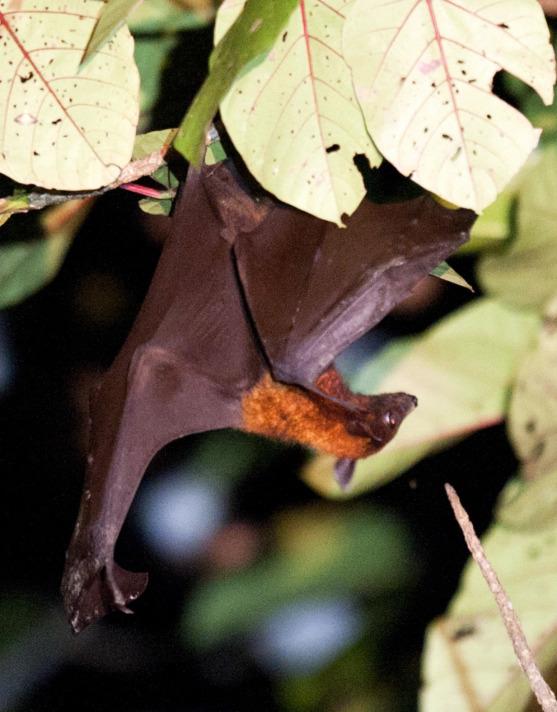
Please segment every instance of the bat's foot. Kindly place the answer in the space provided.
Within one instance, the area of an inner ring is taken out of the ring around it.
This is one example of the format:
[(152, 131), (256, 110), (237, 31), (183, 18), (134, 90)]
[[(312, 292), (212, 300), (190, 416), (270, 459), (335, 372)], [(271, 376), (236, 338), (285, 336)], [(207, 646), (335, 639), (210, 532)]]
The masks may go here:
[(133, 612), (126, 605), (140, 596), (146, 588), (148, 580), (148, 573), (136, 573), (125, 570), (118, 566), (112, 558), (102, 561), (93, 557), (76, 559), (68, 559), (61, 586), (66, 613), (73, 631), (78, 634), (89, 625), (109, 613), (117, 610), (129, 614)]

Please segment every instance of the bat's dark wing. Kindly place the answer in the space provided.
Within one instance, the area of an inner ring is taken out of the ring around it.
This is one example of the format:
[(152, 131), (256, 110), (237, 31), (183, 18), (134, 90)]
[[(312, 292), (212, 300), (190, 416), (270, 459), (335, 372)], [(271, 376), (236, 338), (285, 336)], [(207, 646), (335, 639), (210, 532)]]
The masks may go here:
[(205, 189), (206, 175), (191, 171), (173, 217), (173, 231), (163, 250), (151, 287), (126, 343), (92, 397), (90, 445), (86, 478), (79, 515), (67, 556), (62, 588), (66, 610), (76, 632), (113, 609), (127, 611), (127, 603), (142, 594), (148, 575), (124, 571), (113, 560), (115, 544), (136, 491), (153, 455), (170, 441), (191, 433), (242, 425), (241, 397), (262, 376), (264, 365), (246, 316), (230, 243), (221, 235), (234, 221), (223, 221), (223, 205), (215, 210), (214, 199), (221, 195), (217, 185), (210, 197)]
[(407, 296), (416, 283), (467, 239), (475, 215), (471, 211), (445, 209), (427, 195), (404, 203), (375, 204), (365, 199), (344, 230), (287, 206), (276, 206), (256, 232), (240, 235), (235, 245), (238, 270), (255, 326), (276, 379), (309, 387), (338, 354), (378, 322), (399, 302)]

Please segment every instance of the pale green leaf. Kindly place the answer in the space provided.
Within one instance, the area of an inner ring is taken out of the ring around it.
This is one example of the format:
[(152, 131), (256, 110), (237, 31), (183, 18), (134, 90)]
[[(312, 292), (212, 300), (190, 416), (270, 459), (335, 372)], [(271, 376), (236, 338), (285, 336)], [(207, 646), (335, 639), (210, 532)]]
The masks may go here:
[[(518, 664), (496, 605), (476, 564), (470, 560), (464, 572), (458, 592), (445, 616), (433, 623), (428, 632), (423, 663), (424, 686), (421, 695), (420, 712), (523, 712), (531, 694), (528, 683)], [(557, 520), (550, 527), (539, 531), (513, 531), (501, 525), (493, 526), (483, 541), (484, 548), (516, 611), (529, 643), (543, 672), (552, 667), (557, 657), (557, 573), (555, 552), (557, 545)]]
[(553, 299), (545, 309), (538, 346), (525, 359), (520, 369), (511, 400), (508, 419), (509, 437), (522, 464), (521, 475), (507, 490), (498, 507), (498, 519), (508, 526), (533, 529), (555, 524), (557, 517), (557, 299)]
[(500, 297), (511, 305), (542, 308), (555, 291), (557, 283), (557, 146), (547, 146), (539, 154), (528, 174), (528, 179), (521, 182), (518, 198), (517, 225), (515, 238), (501, 250), (484, 256), (478, 266), (478, 277), (483, 288), (488, 292)]
[[(380, 164), (381, 158), (368, 136), (354, 92), (349, 68), (342, 56), (342, 32), (344, 24), (344, 0), (310, 0), (296, 3), (296, 8), (269, 53), (237, 78), (221, 104), (221, 115), (231, 138), (251, 172), (264, 187), (282, 200), (316, 216), (342, 225), (342, 214), (352, 214), (365, 194), (363, 180), (353, 161), (355, 154), (366, 154), (372, 167)], [(242, 0), (225, 0), (217, 15), (216, 36), (221, 36), (242, 8)]]
[(537, 0), (468, 0), (464, 2), (449, 0), (398, 0), (386, 3), (382, 0), (356, 0), (350, 9), (344, 32), (344, 54), (351, 67), (356, 91), (371, 137), (381, 152), (398, 170), (429, 190), (456, 204), (479, 212), (492, 201), (519, 169), (538, 142), (539, 133), (522, 114), (492, 93), (493, 75), (501, 69), (507, 70), (534, 88), (546, 103), (551, 103), (555, 78), (555, 61), (543, 12)]
[(524, 360), (519, 372), (509, 408), (508, 425), (509, 436), (522, 465), (527, 479), (533, 479), (557, 469), (557, 299), (553, 299), (545, 311), (538, 346)]
[(128, 17), (142, 0), (107, 0), (100, 14), (83, 56), (82, 65), (95, 54), (118, 30), (124, 26)]
[(453, 284), (463, 287), (473, 292), (474, 290), (472, 286), (453, 268), (446, 262), (442, 262), (430, 272), (431, 275)]
[(157, 198), (150, 197), (139, 200), (139, 208), (148, 214), (168, 216), (171, 211), (173, 202), (179, 183), (179, 181), (167, 165), (163, 165), (154, 172), (150, 177), (168, 190), (162, 191)]
[(557, 521), (557, 469), (538, 474), (535, 479), (527, 479), (524, 471), (506, 487), (499, 500), (496, 513), (497, 521), (507, 528), (533, 530), (554, 526)]
[(138, 116), (138, 74), (133, 58), (133, 41), (127, 29), (122, 27), (98, 54), (80, 70), (80, 61), (104, 3), (93, 0), (73, 0), (70, 11), (64, 0), (22, 0), (16, 4), (0, 0), (0, 15), (4, 37), (1, 51), (2, 81), (0, 85), (0, 104), (6, 108), (0, 117), (0, 171), (20, 183), (28, 183), (59, 190), (91, 190), (114, 182), (130, 159)]
[(414, 346), (410, 348), (378, 384), (374, 378), (373, 361), (369, 387), (367, 369), (363, 369), (351, 385), (355, 390), (363, 392), (406, 392), (418, 396), (418, 407), (403, 423), (396, 437), (379, 453), (357, 463), (353, 479), (347, 492), (342, 492), (333, 475), (334, 458), (322, 454), (309, 463), (304, 473), (305, 480), (322, 494), (335, 497), (350, 496), (383, 484), (418, 461), (470, 433), (501, 421), (506, 410), (509, 391), (520, 363), (535, 341), (539, 320), (535, 313), (510, 309), (495, 300), (483, 298), (449, 316), (415, 339)]
[(222, 99), (228, 91), (237, 75), (249, 63), (263, 57), (269, 50), (296, 4), (297, 0), (247, 0), (243, 11), (216, 46), (211, 55), (209, 64), (210, 72), (201, 89), (196, 96), (181, 125), (175, 144), (176, 148), (194, 165), (199, 165), (204, 157), (205, 135)]
[(12, 306), (26, 298), (44, 286), (56, 276), (74, 236), (87, 215), (92, 204), (91, 200), (69, 201), (45, 211), (39, 220), (44, 235), (37, 239), (7, 243), (0, 241), (0, 310)]

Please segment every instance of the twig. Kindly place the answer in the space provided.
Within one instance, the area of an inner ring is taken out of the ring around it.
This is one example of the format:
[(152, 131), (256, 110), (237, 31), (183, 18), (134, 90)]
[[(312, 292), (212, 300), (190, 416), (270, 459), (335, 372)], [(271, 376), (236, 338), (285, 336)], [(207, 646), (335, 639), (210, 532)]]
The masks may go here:
[(445, 488), (456, 519), (463, 533), (466, 543), (488, 586), (497, 604), (519, 663), (528, 679), (531, 689), (544, 712), (557, 712), (557, 701), (553, 692), (543, 678), (534, 658), (513, 607), (494, 570), (487, 558), (468, 515), (463, 507), (455, 490), (451, 485), (445, 483)]

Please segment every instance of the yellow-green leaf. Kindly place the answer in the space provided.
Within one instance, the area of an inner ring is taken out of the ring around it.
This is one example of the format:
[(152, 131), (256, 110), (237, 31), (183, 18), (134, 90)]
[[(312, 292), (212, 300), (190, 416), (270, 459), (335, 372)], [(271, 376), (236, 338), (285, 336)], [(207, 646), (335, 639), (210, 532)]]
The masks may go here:
[(138, 116), (138, 74), (133, 58), (133, 41), (127, 29), (121, 28), (97, 55), (81, 70), (79, 65), (103, 4), (100, 0), (73, 0), (70, 8), (64, 0), (22, 0), (18, 3), (0, 0), (0, 18), (2, 82), (0, 86), (0, 105), (5, 108), (0, 117), (0, 171), (17, 181), (60, 190), (88, 190), (113, 183), (130, 159)]
[[(249, 65), (235, 81), (221, 104), (221, 116), (232, 139), (251, 172), (264, 187), (282, 200), (321, 218), (341, 224), (342, 214), (352, 214), (365, 194), (363, 180), (353, 161), (354, 154), (366, 154), (372, 166), (378, 166), (381, 158), (368, 136), (354, 92), (349, 68), (342, 55), (342, 32), (344, 24), (344, 0), (300, 0), (267, 56)], [(242, 0), (225, 0), (217, 15), (216, 38), (222, 36), (244, 6)]]
[(518, 197), (518, 207), (516, 223), (516, 235), (499, 250), (483, 257), (478, 266), (478, 277), (482, 286), (486, 291), (503, 299), (510, 304), (521, 307), (536, 307), (541, 309), (555, 291), (557, 284), (557, 146), (547, 146), (539, 153), (532, 167), (527, 173), (527, 179), (521, 181)]
[(137, 135), (134, 142), (132, 157), (132, 161), (142, 160), (158, 152), (163, 156), (170, 146), (176, 134), (177, 129), (170, 128), (156, 131), (152, 131), (142, 134)]
[[(530, 697), (529, 685), (518, 664), (496, 605), (476, 564), (470, 560), (464, 572), (458, 593), (451, 604), (448, 613), (432, 625), (428, 631), (423, 663), (424, 686), (421, 695), (420, 712), (523, 712)], [(542, 672), (549, 670), (557, 659), (557, 575), (555, 551), (557, 544), (557, 520), (550, 527), (539, 531), (513, 531), (501, 525), (493, 526), (483, 541), (484, 548), (510, 598)]]
[(309, 484), (322, 494), (335, 497), (350, 496), (383, 484), (421, 459), (469, 433), (496, 423), (502, 419), (506, 410), (509, 391), (520, 363), (535, 341), (540, 318), (533, 312), (511, 310), (494, 299), (483, 298), (451, 315), (434, 326), (422, 337), (416, 338), (414, 346), (408, 349), (379, 383), (375, 381), (373, 364), (362, 370), (351, 386), (361, 392), (392, 392), (403, 391), (418, 396), (418, 407), (403, 423), (396, 437), (378, 454), (358, 462), (348, 492), (342, 492), (333, 475), (334, 458), (324, 455), (316, 457), (306, 468), (303, 476)]
[(371, 136), (380, 151), (398, 170), (429, 190), (456, 204), (479, 212), (492, 201), (519, 169), (538, 142), (539, 133), (522, 114), (492, 93), (492, 83), (495, 72), (504, 69), (533, 87), (546, 103), (551, 103), (555, 78), (555, 61), (543, 12), (537, 0), (467, 0), (461, 3), (450, 0), (398, 0), (386, 3), (382, 0), (356, 0), (350, 9), (344, 31), (344, 54), (352, 69), (355, 88)]

